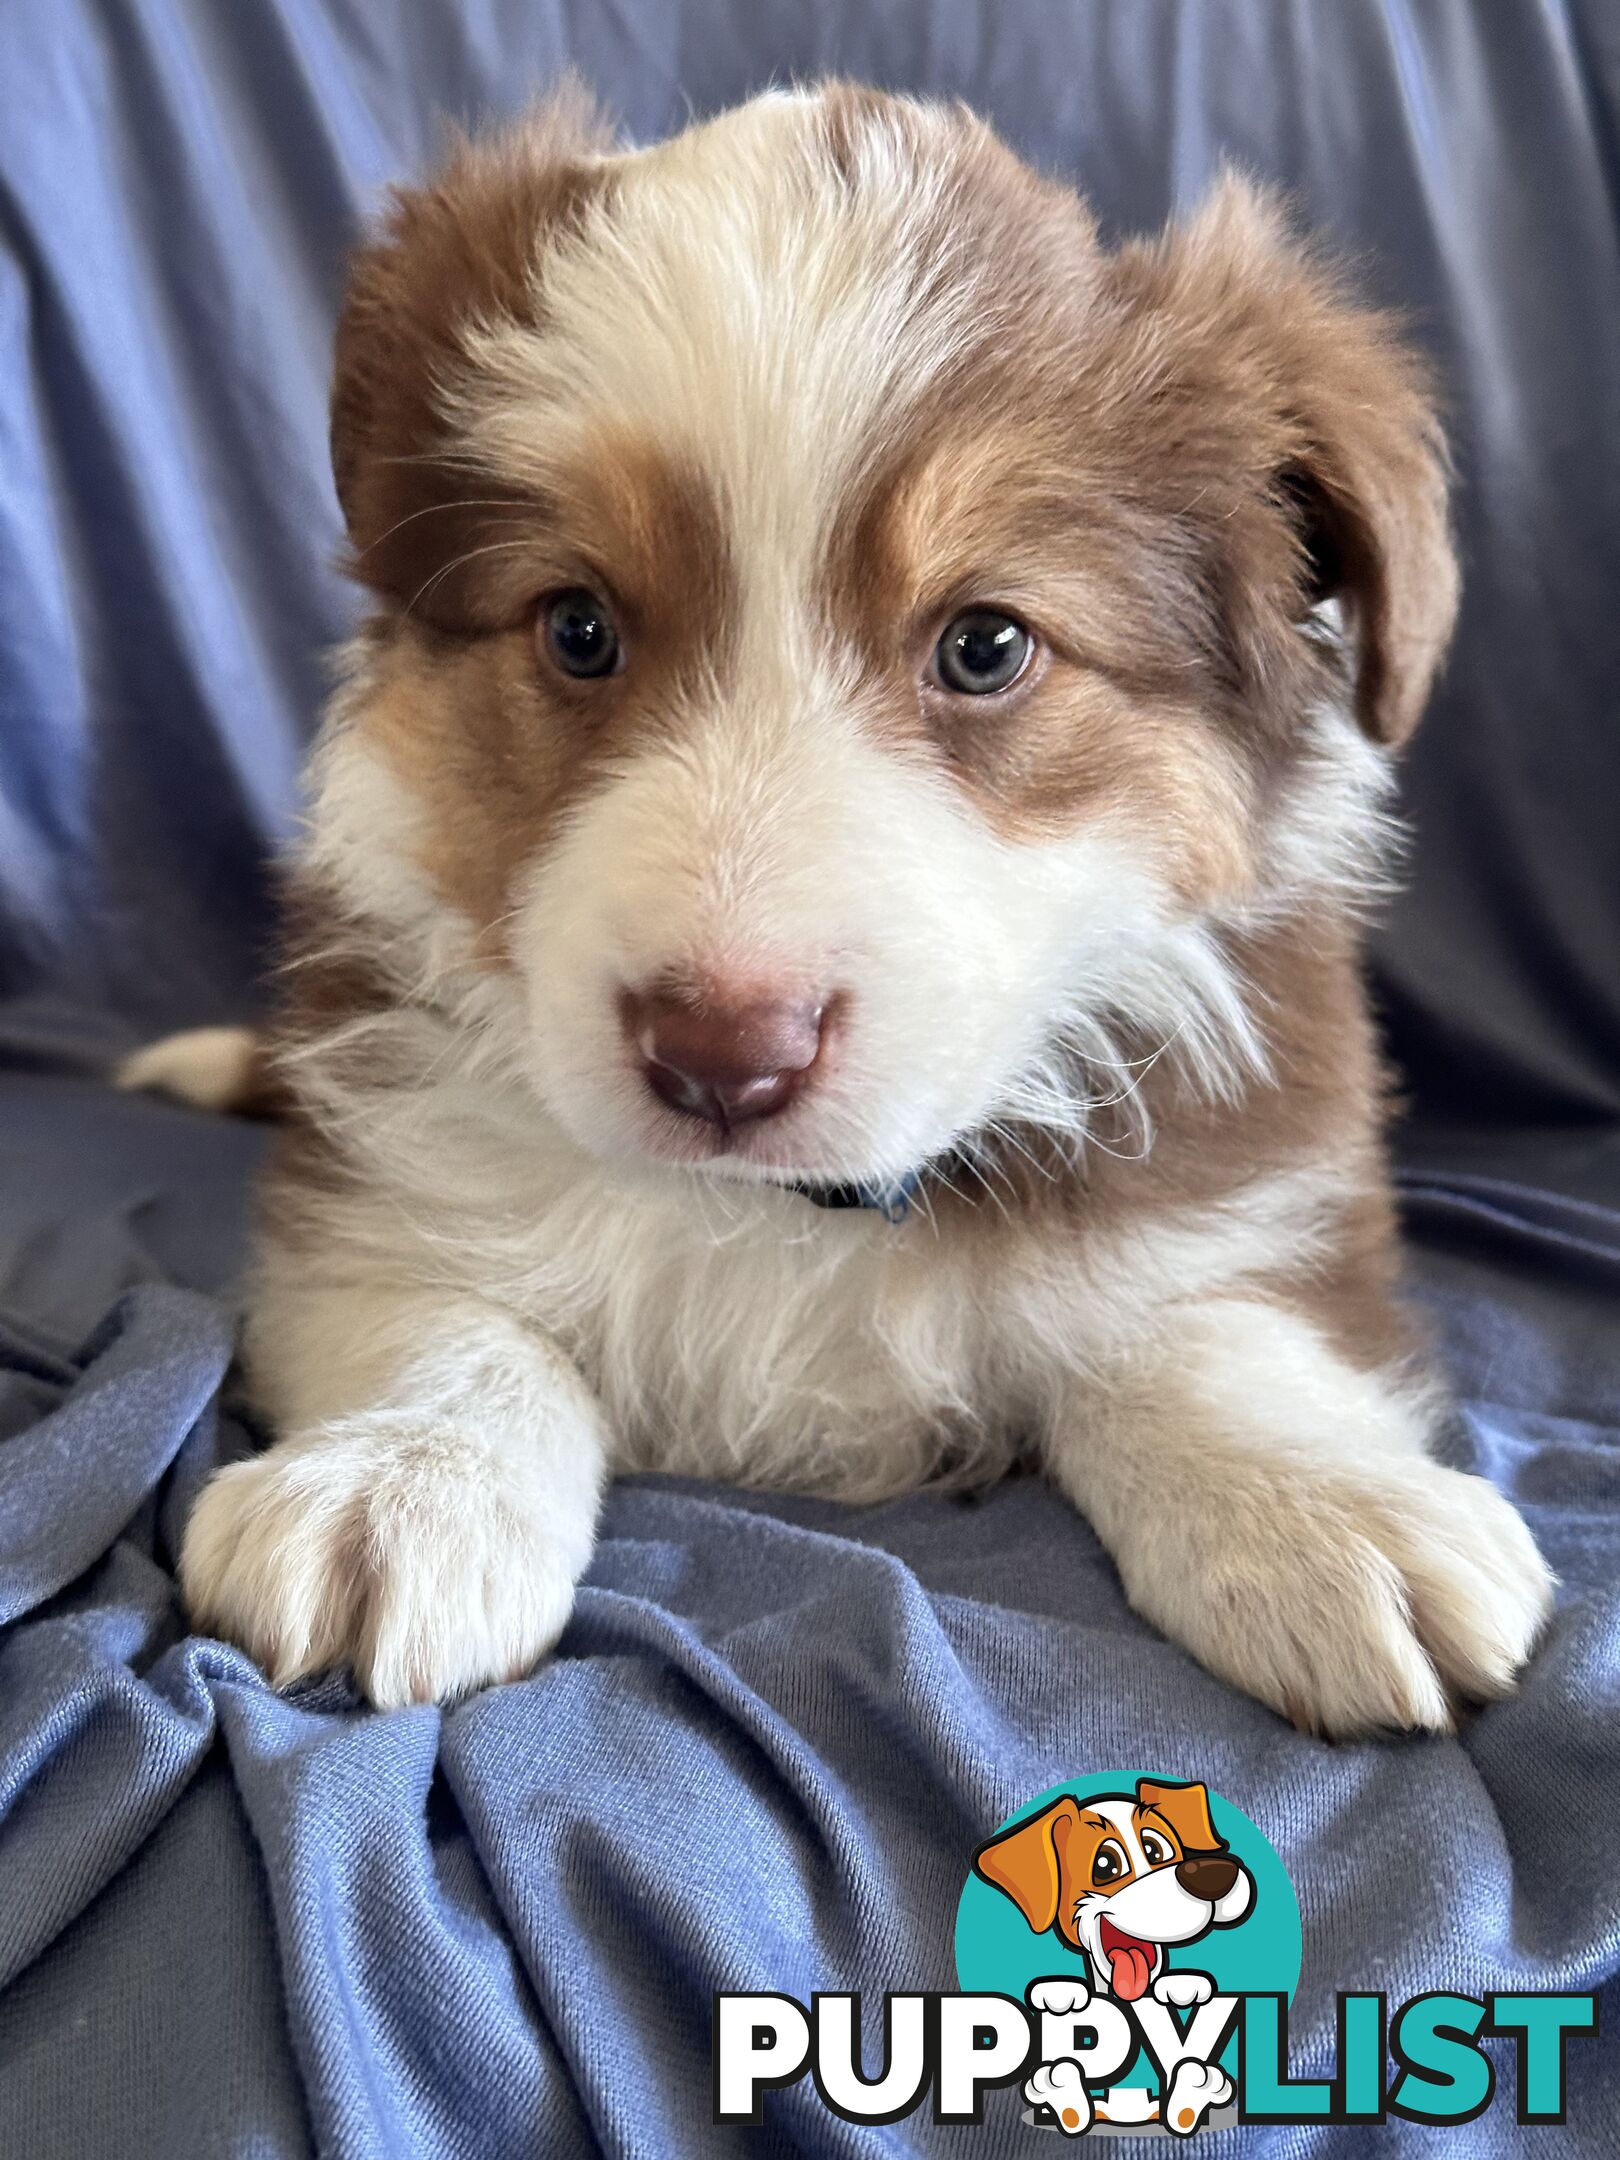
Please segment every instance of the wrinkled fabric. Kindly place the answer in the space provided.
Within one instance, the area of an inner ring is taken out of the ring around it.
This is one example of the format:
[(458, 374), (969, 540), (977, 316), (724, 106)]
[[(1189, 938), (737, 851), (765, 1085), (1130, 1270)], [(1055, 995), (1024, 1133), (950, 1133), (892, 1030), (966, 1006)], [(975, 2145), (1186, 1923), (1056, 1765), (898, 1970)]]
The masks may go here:
[[(200, 1288), (155, 1280), (149, 1239), (126, 1241), (123, 1286), (83, 1340), (62, 1343), (36, 1320), (0, 1332), (0, 1918), (0, 2151), (44, 2160), (235, 2151), (363, 2155), (870, 2153), (875, 2135), (837, 2122), (806, 2085), (774, 2095), (762, 2130), (718, 2130), (709, 2118), (711, 1991), (950, 1987), (955, 1907), (973, 1849), (1018, 1802), (1078, 1772), (1141, 1763), (1206, 1781), (1250, 1814), (1277, 1846), (1300, 1893), (1307, 1954), (1292, 2039), (1301, 2072), (1331, 2068), (1335, 1989), (1601, 1988), (1604, 2018), (1620, 2017), (1620, 1846), (1602, 1833), (1620, 1786), (1620, 1440), (1612, 1323), (1620, 1282), (1620, 1211), (1455, 1168), (1406, 1176), (1416, 1283), (1467, 1391), (1456, 1456), (1516, 1496), (1562, 1581), (1556, 1622), (1518, 1697), (1471, 1718), (1460, 1737), (1332, 1747), (1305, 1738), (1215, 1680), (1133, 1617), (1093, 1533), (1036, 1479), (1012, 1479), (977, 1501), (928, 1495), (867, 1509), (649, 1477), (616, 1485), (574, 1621), (540, 1672), (449, 1710), (363, 1711), (341, 1678), (275, 1696), (244, 1654), (187, 1636), (171, 1580), (178, 1530), (206, 1470), (255, 1444), (234, 1403), (227, 1308)], [(243, 1140), (242, 1129), (150, 1103), (106, 1102), (122, 1143), (86, 1160), (83, 1105), (44, 1080), (0, 1081), (0, 1110), (30, 1115), (30, 1170), (11, 1164), (7, 1193), (51, 1192), (94, 1241), (149, 1212), (142, 1181), (155, 1138), (168, 1148), (173, 1199), (207, 1205), (216, 1168), (197, 1141)], [(1620, 2084), (1611, 2047), (1571, 2042), (1569, 2125), (1519, 2132), (1505, 2104), (1455, 2136), (1460, 2152), (1610, 2153)], [(1229, 2142), (1246, 2156), (1427, 2150), (1431, 2132), (1246, 2129)], [(894, 2125), (885, 2150), (1009, 2154), (1027, 2140), (1010, 2099), (977, 2130)], [(26, 1254), (0, 1246), (0, 1282), (27, 1286)], [(170, 1273), (219, 1257), (168, 1251)]]
[[(1207, 1780), (1272, 1837), (1299, 1888), (1307, 1948), (1292, 2037), (1300, 2073), (1327, 2068), (1336, 1988), (1595, 1987), (1620, 2032), (1620, 1376), (1620, 919), (1614, 414), (1620, 407), (1619, 22), (1602, 0), (1527, 8), (1251, 0), (617, 1), (601, 6), (386, 0), (10, 0), (0, 25), (0, 1384), (0, 2154), (47, 2160), (336, 2155), (1012, 2153), (1029, 2147), (1010, 2097), (977, 2129), (844, 2126), (803, 2086), (774, 2095), (759, 2131), (710, 2122), (711, 1991), (948, 1988), (955, 1905), (973, 1848), (1015, 1804), (1068, 1776), (1134, 1764)], [(1378, 947), (1383, 1006), (1415, 1100), (1402, 1157), (1414, 1276), (1460, 1390), (1456, 1455), (1518, 1498), (1562, 1581), (1555, 1625), (1519, 1696), (1472, 1719), (1458, 1738), (1326, 1748), (1224, 1687), (1134, 1619), (1091, 1531), (1036, 1481), (860, 1509), (653, 1478), (616, 1486), (574, 1622), (542, 1671), (448, 1711), (363, 1712), (340, 1677), (276, 1697), (240, 1652), (187, 1635), (172, 1583), (179, 1528), (206, 1471), (256, 1443), (230, 1379), (231, 1307), (258, 1133), (114, 1095), (92, 1076), (112, 1048), (155, 1028), (251, 1011), (269, 916), (267, 857), (288, 827), (328, 645), (353, 621), (325, 455), (325, 389), (342, 254), (358, 215), (430, 155), (445, 122), (507, 112), (572, 61), (643, 138), (764, 84), (828, 69), (971, 98), (1037, 163), (1080, 180), (1112, 235), (1189, 206), (1225, 158), (1278, 181), (1412, 323), (1449, 383), (1467, 594), (1456, 652), (1407, 766), (1413, 878)], [(1504, 2100), (1464, 2131), (1243, 2129), (1219, 2149), (1254, 2156), (1615, 2151), (1620, 2059), (1611, 2040), (1570, 2043), (1568, 2125), (1520, 2132)]]

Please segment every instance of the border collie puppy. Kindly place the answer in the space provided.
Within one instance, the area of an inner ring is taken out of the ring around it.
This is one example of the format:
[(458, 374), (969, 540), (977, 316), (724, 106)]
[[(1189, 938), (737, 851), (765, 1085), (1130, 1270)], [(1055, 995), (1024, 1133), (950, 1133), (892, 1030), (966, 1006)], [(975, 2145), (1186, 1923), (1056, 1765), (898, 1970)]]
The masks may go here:
[(373, 597), (314, 754), (308, 827), (288, 876), (282, 1006), (262, 1046), (210, 1033), (148, 1052), (125, 1077), (221, 1102), (273, 1081), (284, 1125), (264, 1186), (245, 1358), (277, 1444), (215, 1477), (190, 1519), (180, 1570), (192, 1614), (252, 1651), (278, 1685), (345, 1660), (377, 1704), (441, 1698), (526, 1672), (565, 1626), (610, 1474), (655, 1469), (867, 1500), (1033, 1460), (1106, 1542), (1133, 1606), (1217, 1673), (1308, 1729), (1447, 1728), (1457, 1702), (1507, 1692), (1548, 1611), (1550, 1578), (1519, 1515), (1488, 1483), (1431, 1458), (1444, 1402), (1398, 1302), (1381, 1074), (1359, 971), (1360, 921), (1385, 878), (1391, 756), (1415, 724), (1453, 623), (1456, 589), (1443, 451), (1421, 366), (1246, 184), (1232, 179), (1164, 237), (1108, 250), (1073, 193), (1025, 168), (968, 112), (836, 86), (760, 99), (650, 150), (618, 146), (570, 93), (403, 193), (354, 262), (337, 342), (332, 454), (357, 577)]

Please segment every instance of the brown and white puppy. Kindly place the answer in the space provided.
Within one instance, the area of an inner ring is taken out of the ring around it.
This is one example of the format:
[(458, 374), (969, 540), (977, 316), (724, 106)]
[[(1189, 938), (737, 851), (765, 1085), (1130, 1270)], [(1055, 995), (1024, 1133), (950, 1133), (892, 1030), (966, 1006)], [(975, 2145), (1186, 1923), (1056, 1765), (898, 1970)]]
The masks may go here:
[[(446, 1696), (528, 1669), (565, 1624), (610, 1472), (654, 1468), (872, 1499), (937, 1479), (984, 1479), (1027, 1449), (1098, 1528), (1135, 1607), (1225, 1678), (1317, 1730), (1448, 1725), (1454, 1701), (1504, 1693), (1547, 1612), (1550, 1580), (1518, 1515), (1487, 1483), (1429, 1458), (1440, 1403), (1397, 1304), (1378, 1062), (1358, 972), (1359, 920), (1384, 875), (1390, 756), (1416, 722), (1455, 612), (1443, 455), (1420, 367), (1240, 181), (1162, 239), (1106, 251), (1073, 193), (1028, 171), (967, 112), (836, 87), (759, 100), (651, 150), (620, 149), (567, 97), (406, 193), (354, 265), (338, 340), (332, 447), (357, 575), (375, 598), (313, 757), (310, 823), (290, 875), (284, 1003), (270, 1051), (292, 1118), (267, 1181), (246, 1356), (279, 1443), (212, 1482), (189, 1524), (181, 1575), (195, 1615), (251, 1648), (278, 1683), (346, 1659), (377, 1703)], [(206, 1038), (194, 1079), (182, 1043), (135, 1074), (227, 1096), (238, 1047)]]
[(1174, 1784), (1143, 1779), (1132, 1794), (1104, 1794), (1082, 1801), (1065, 1794), (1036, 1815), (991, 1839), (974, 1855), (975, 1872), (1012, 1900), (1034, 1933), (1054, 1932), (1063, 1945), (1087, 1959), (1091, 1988), (1131, 2002), (1140, 1998), (1164, 1975), (1166, 1948), (1199, 1942), (1212, 1928), (1236, 1925), (1253, 1906), (1254, 1880), (1216, 1832), (1203, 1783)]

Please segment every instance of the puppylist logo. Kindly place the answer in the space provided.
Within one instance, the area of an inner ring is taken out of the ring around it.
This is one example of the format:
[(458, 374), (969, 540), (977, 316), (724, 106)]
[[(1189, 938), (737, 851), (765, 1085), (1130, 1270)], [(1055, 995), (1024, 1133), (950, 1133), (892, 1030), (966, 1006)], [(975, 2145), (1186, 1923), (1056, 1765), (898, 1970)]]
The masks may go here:
[(1044, 1792), (1007, 1819), (975, 1853), (956, 1916), (957, 1992), (891, 1993), (882, 1999), (880, 2068), (864, 2069), (859, 1995), (819, 1993), (806, 2005), (774, 1992), (715, 1996), (715, 2121), (761, 2123), (765, 2093), (810, 2077), (823, 2104), (847, 2122), (889, 2124), (930, 2106), (934, 2122), (982, 2123), (987, 2096), (1005, 2091), (1030, 2126), (1073, 2138), (1090, 2133), (1187, 2137), (1235, 2123), (1379, 2125), (1392, 2117), (1438, 2128), (1472, 2122), (1497, 2100), (1497, 2069), (1482, 2042), (1502, 2037), (1515, 2047), (1514, 2114), (1520, 2125), (1563, 2123), (1567, 2040), (1598, 2031), (1594, 1994), (1429, 1992), (1397, 2006), (1375, 1991), (1338, 1995), (1336, 2064), (1332, 2078), (1292, 2078), (1288, 2065), (1288, 2012), (1302, 1964), (1298, 1903), (1279, 1856), (1250, 1818), (1199, 1783), (1132, 1772), (1095, 1775)]

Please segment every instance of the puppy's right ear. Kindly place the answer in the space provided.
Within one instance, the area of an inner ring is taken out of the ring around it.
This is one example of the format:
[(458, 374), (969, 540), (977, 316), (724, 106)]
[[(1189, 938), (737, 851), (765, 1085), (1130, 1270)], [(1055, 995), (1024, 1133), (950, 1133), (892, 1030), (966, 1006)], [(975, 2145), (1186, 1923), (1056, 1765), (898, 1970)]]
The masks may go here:
[(1047, 1932), (1057, 1919), (1062, 1891), (1062, 1859), (1068, 1837), (1079, 1822), (1079, 1808), (1073, 1797), (1065, 1795), (1035, 1816), (988, 1841), (974, 1856), (973, 1869), (986, 1881), (1012, 1899), (1036, 1934)]
[(1275, 198), (1229, 173), (1195, 214), (1154, 242), (1126, 244), (1110, 265), (1115, 288), (1134, 317), (1141, 354), (1137, 423), (1144, 440), (1158, 444), (1157, 468), (1179, 499), (1184, 541), (1202, 561), (1200, 580), (1213, 604), (1220, 664), (1249, 712), (1297, 724), (1301, 697), (1302, 623), (1324, 599), (1339, 601), (1357, 720), (1374, 742), (1398, 746), (1415, 726), (1452, 632), (1459, 575), (1448, 517), (1449, 466), (1427, 369), (1395, 319), (1357, 303), (1334, 268), (1292, 234)]
[(508, 129), (475, 142), (459, 140), (435, 177), (418, 187), (396, 189), (377, 233), (352, 256), (336, 338), (331, 406), (331, 454), (337, 491), (350, 536), (352, 574), (383, 597), (447, 625), (459, 619), (468, 595), (451, 567), (489, 531), (493, 486), (470, 467), (458, 444), (451, 400), (467, 359), (464, 340), (470, 328), (535, 322), (537, 271), (547, 243), (579, 217), (599, 186), (612, 136), (581, 84), (571, 80)]

